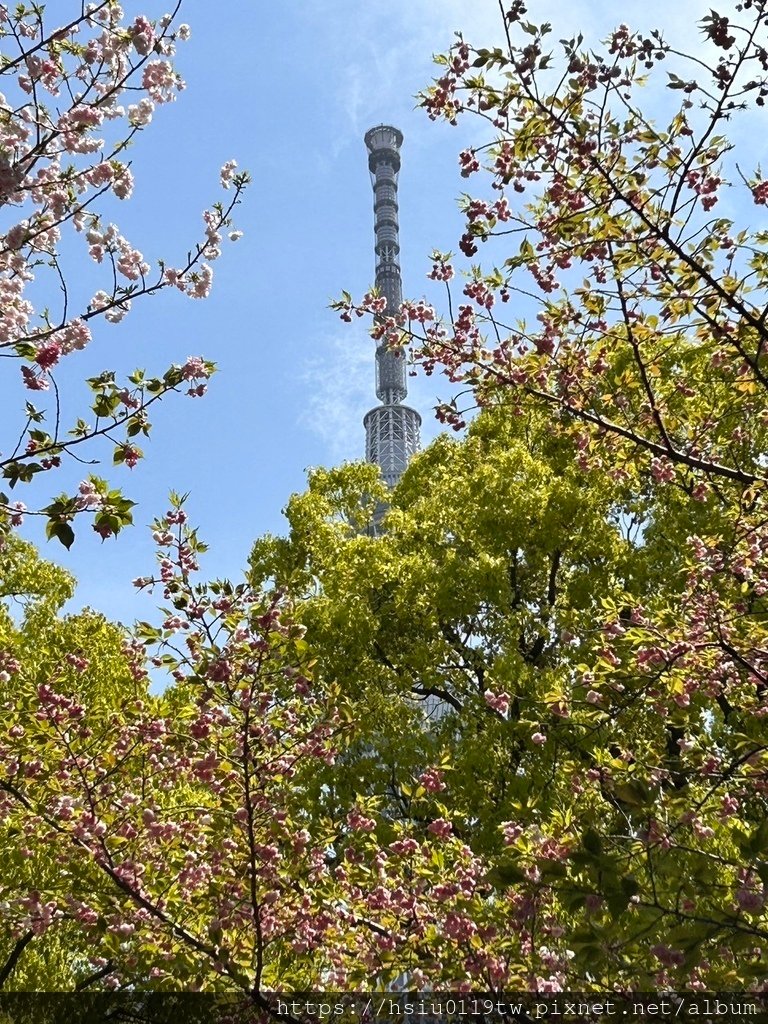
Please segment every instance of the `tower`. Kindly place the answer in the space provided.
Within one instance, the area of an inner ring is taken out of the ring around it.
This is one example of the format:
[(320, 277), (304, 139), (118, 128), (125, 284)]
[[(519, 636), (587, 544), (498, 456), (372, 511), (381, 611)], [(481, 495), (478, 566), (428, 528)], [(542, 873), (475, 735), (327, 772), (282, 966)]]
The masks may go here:
[[(366, 459), (379, 467), (384, 482), (391, 487), (396, 484), (406, 467), (411, 456), (418, 451), (421, 417), (414, 409), (402, 404), (407, 394), (406, 360), (403, 354), (389, 349), (385, 342), (379, 342), (376, 352), (376, 393), (381, 403), (369, 411), (364, 418), (366, 434)], [(376, 269), (375, 282), (380, 295), (387, 299), (384, 316), (394, 315), (402, 302), (402, 288), (399, 263), (399, 232), (397, 190), (403, 134), (393, 126), (379, 125), (369, 130), (365, 137), (374, 196)]]

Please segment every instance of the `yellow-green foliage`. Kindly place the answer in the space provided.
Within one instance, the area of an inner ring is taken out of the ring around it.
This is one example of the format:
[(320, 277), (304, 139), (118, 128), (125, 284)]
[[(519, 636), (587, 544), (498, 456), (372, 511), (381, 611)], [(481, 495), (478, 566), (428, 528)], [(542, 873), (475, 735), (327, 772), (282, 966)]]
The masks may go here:
[[(21, 727), (29, 738), (25, 761), (46, 771), (46, 749), (43, 733), (35, 730), (38, 686), (46, 684), (76, 699), (88, 709), (89, 723), (98, 730), (120, 715), (125, 704), (147, 694), (145, 685), (132, 680), (122, 648), (125, 631), (89, 609), (64, 616), (60, 610), (74, 592), (74, 580), (65, 570), (41, 558), (33, 546), (11, 534), (3, 538), (0, 566), (0, 672), (11, 663), (12, 668), (0, 686), (4, 730)], [(36, 891), (64, 906), (73, 892), (95, 891), (104, 886), (95, 873), (86, 871), (79, 879), (60, 869), (56, 844), (40, 844), (25, 829), (25, 814), (12, 812), (0, 824), (0, 901), (24, 899)], [(62, 920), (57, 927), (31, 939), (4, 983), (3, 990), (66, 990), (93, 970), (88, 965), (88, 955), (94, 952), (76, 925)], [(23, 935), (5, 930), (0, 912), (0, 972)], [(0, 786), (5, 781), (5, 761)]]

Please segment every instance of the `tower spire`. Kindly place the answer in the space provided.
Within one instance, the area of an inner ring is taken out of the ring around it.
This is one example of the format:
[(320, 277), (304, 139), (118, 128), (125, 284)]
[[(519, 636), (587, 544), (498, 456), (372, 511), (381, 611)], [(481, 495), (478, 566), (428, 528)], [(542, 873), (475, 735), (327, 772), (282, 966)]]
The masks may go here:
[[(364, 418), (367, 460), (379, 466), (383, 479), (390, 487), (396, 484), (406, 467), (411, 456), (419, 450), (421, 417), (415, 410), (402, 404), (407, 394), (406, 362), (402, 353), (391, 350), (384, 341), (376, 346), (376, 392), (381, 404), (370, 410)], [(399, 262), (400, 251), (397, 190), (403, 134), (396, 128), (379, 124), (367, 132), (365, 137), (374, 196), (376, 269), (375, 280), (378, 291), (386, 300), (385, 316), (394, 315), (402, 302), (402, 287)]]

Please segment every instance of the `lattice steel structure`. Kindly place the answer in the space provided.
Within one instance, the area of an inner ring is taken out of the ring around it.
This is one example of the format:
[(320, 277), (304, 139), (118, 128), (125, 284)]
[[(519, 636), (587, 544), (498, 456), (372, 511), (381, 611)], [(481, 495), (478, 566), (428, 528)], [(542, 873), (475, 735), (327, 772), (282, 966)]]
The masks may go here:
[[(411, 456), (419, 450), (421, 418), (417, 411), (402, 404), (407, 394), (406, 360), (402, 354), (392, 350), (383, 343), (376, 347), (376, 392), (381, 404), (368, 412), (364, 418), (367, 460), (379, 466), (383, 478), (389, 487), (396, 485)], [(393, 126), (380, 125), (369, 130), (365, 137), (374, 196), (376, 272), (375, 282), (379, 292), (387, 301), (385, 315), (392, 315), (402, 303), (402, 288), (399, 261), (400, 250), (397, 193), (402, 133)]]

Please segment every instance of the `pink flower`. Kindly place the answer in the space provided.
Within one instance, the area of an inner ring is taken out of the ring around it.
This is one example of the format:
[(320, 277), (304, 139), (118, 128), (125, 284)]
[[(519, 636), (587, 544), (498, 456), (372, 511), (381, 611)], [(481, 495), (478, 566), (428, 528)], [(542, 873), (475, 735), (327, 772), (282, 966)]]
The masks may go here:
[(764, 894), (753, 888), (747, 886), (743, 886), (736, 892), (736, 900), (740, 909), (750, 913), (757, 913), (761, 911), (765, 903), (765, 899)]
[(357, 311), (360, 316), (364, 310), (375, 315), (379, 315), (385, 312), (387, 301), (386, 296), (376, 296), (371, 292), (367, 292), (364, 296), (361, 303), (361, 308)]
[(145, 16), (139, 15), (130, 30), (133, 39), (133, 43), (136, 50), (140, 55), (145, 56), (149, 54), (152, 49), (154, 42), (154, 30), (152, 25)]
[(393, 842), (389, 845), (389, 849), (394, 853), (400, 855), (407, 855), (415, 853), (419, 850), (419, 844), (414, 838), (407, 838), (406, 839)]
[(183, 291), (185, 289), (185, 285), (181, 271), (173, 268), (167, 268), (164, 272), (164, 280), (166, 283), (176, 287)]
[(509, 711), (510, 699), (509, 695), (505, 692), (498, 694), (493, 693), (491, 690), (486, 690), (483, 696), (488, 706), (503, 716)]
[(515, 822), (511, 821), (502, 824), (501, 828), (503, 833), (505, 845), (512, 845), (523, 832), (523, 827)]
[(371, 832), (375, 827), (375, 821), (363, 815), (359, 809), (355, 808), (347, 814), (347, 823), (353, 831)]
[(90, 480), (80, 482), (78, 489), (79, 493), (76, 500), (76, 506), (79, 511), (90, 509), (99, 508), (102, 503), (102, 496), (98, 491), (96, 487)]
[(225, 658), (219, 658), (210, 665), (207, 672), (208, 677), (215, 682), (225, 682), (230, 679), (232, 670), (230, 665)]
[(229, 189), (232, 183), (237, 167), (237, 162), (233, 160), (230, 160), (222, 166), (220, 173), (220, 180), (221, 184), (224, 189)]
[(186, 289), (187, 294), (193, 298), (207, 298), (210, 293), (213, 277), (213, 269), (207, 264), (203, 263), (199, 272), (193, 272), (189, 275), (189, 279)]
[(429, 768), (422, 773), (419, 777), (419, 782), (427, 792), (439, 792), (446, 788), (440, 769), (433, 768)]
[(113, 192), (118, 199), (123, 200), (130, 198), (134, 188), (134, 181), (131, 171), (126, 167), (121, 170), (119, 175), (116, 179), (113, 186)]
[(140, 459), (142, 454), (140, 450), (134, 446), (129, 444), (125, 444), (122, 449), (123, 459), (125, 465), (130, 469), (134, 468)]
[(210, 369), (206, 364), (202, 357), (196, 357), (190, 356), (183, 365), (182, 370), (182, 375), (185, 380), (202, 379), (208, 379), (211, 374)]
[(103, 161), (91, 169), (87, 174), (87, 179), (93, 186), (98, 187), (112, 181), (114, 177), (114, 169), (111, 162)]
[(60, 346), (55, 342), (48, 342), (39, 347), (35, 356), (35, 360), (42, 369), (46, 370), (51, 368), (58, 363), (61, 352)]
[(473, 173), (479, 171), (480, 165), (473, 150), (469, 149), (460, 152), (459, 159), (462, 177), (468, 177)]
[(428, 827), (428, 831), (439, 838), (446, 839), (452, 835), (453, 829), (451, 822), (443, 818), (439, 818), (432, 822)]
[(173, 70), (172, 65), (167, 61), (152, 61), (145, 65), (142, 80), (142, 84), (152, 100), (157, 103), (172, 102), (175, 98), (175, 92), (183, 87), (183, 83)]
[(447, 936), (462, 941), (466, 941), (477, 932), (477, 928), (473, 921), (467, 916), (453, 912), (451, 912), (445, 917), (444, 929)]
[(673, 481), (675, 477), (674, 465), (665, 457), (656, 457), (651, 462), (651, 474), (658, 483), (665, 483)]
[(49, 383), (40, 375), (35, 373), (30, 366), (22, 366), (21, 371), (24, 381), (25, 386), (30, 390), (41, 391), (45, 391), (49, 389)]
[(547, 739), (546, 735), (539, 731), (536, 731), (531, 736), (531, 740), (534, 744), (538, 745), (542, 745), (546, 743)]
[(137, 104), (133, 104), (128, 107), (128, 119), (130, 124), (139, 127), (143, 127), (147, 125), (151, 122), (155, 109), (155, 105), (151, 99), (145, 97)]
[(669, 967), (678, 966), (684, 962), (685, 958), (684, 954), (679, 950), (659, 944), (651, 947), (650, 952), (665, 966)]
[(735, 814), (741, 805), (737, 799), (726, 793), (723, 797), (720, 805), (721, 809), (720, 812), (724, 818), (728, 818)]
[(450, 264), (443, 260), (436, 260), (433, 264), (432, 271), (427, 275), (430, 280), (447, 282), (453, 278), (454, 274), (454, 269)]
[(80, 655), (73, 653), (68, 653), (65, 657), (66, 662), (73, 667), (78, 673), (82, 673), (86, 671), (90, 664), (88, 659)]
[(72, 351), (79, 351), (84, 349), (91, 340), (91, 333), (90, 329), (84, 321), (80, 319), (75, 319), (59, 332), (57, 333), (57, 337), (62, 353), (65, 354)]
[(23, 525), (23, 514), (26, 510), (27, 506), (21, 501), (15, 501), (10, 507), (11, 513), (10, 522), (12, 526), (17, 527)]

